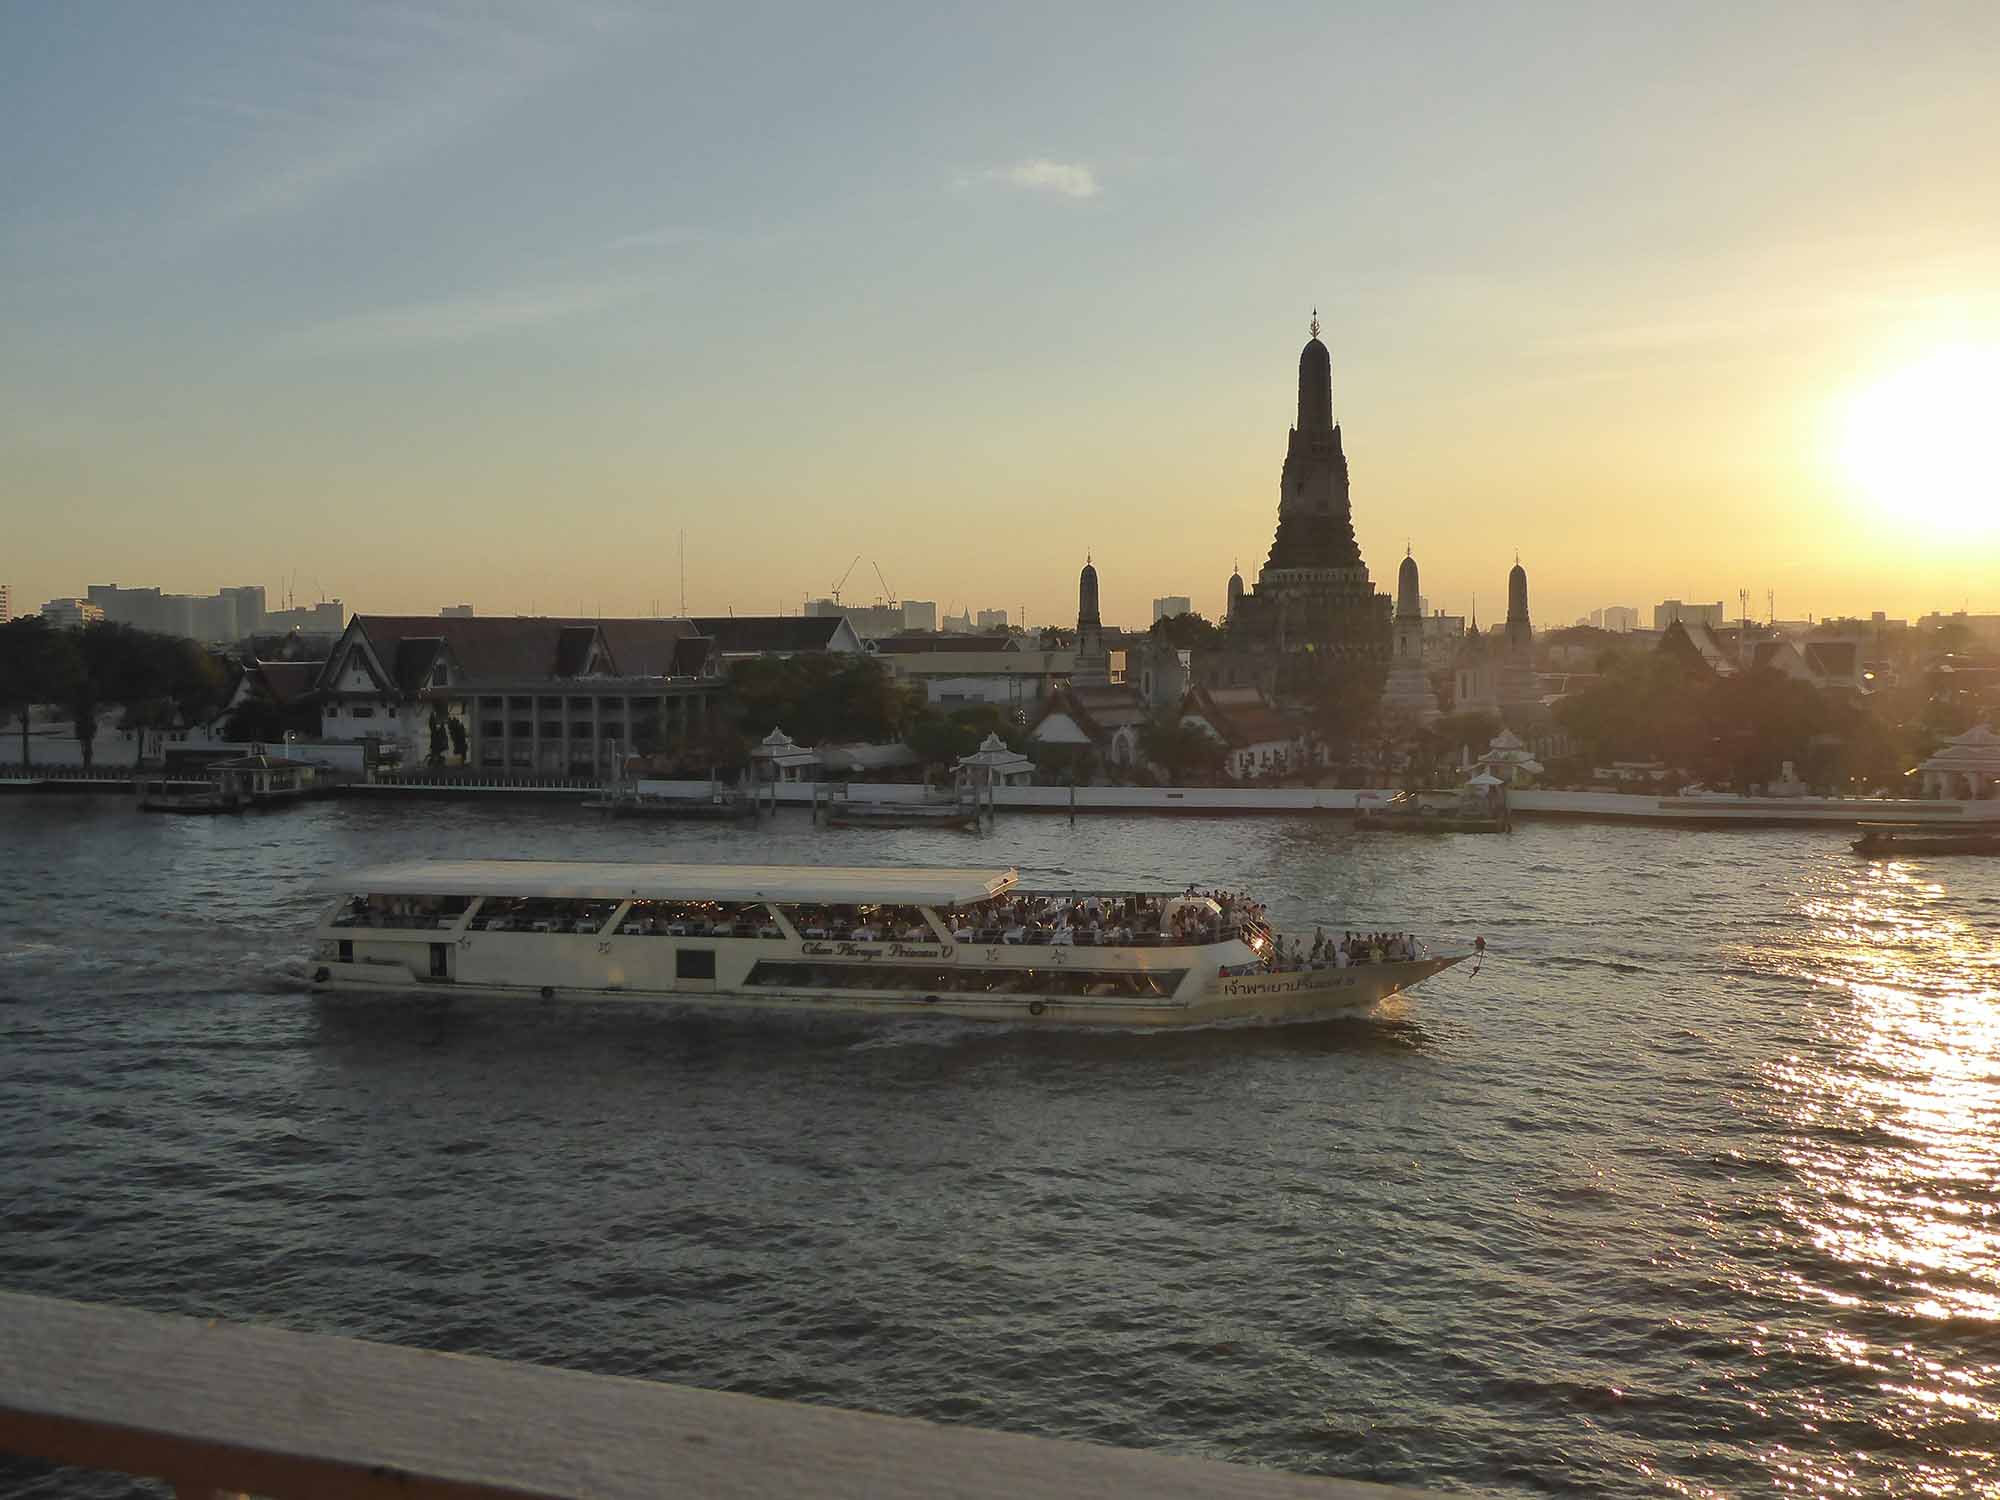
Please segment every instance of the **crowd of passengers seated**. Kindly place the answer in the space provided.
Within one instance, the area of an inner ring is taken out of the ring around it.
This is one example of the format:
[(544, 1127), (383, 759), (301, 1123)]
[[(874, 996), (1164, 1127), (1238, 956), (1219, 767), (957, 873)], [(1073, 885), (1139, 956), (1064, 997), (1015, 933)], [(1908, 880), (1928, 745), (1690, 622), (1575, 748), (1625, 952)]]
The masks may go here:
[(1211, 944), (1236, 935), (1245, 927), (1261, 924), (1263, 908), (1234, 893), (1199, 891), (1191, 885), (1185, 897), (1137, 894), (1120, 896), (1038, 895), (1024, 893), (946, 911), (944, 919), (959, 941), (1009, 944), (1152, 945)]
[[(1288, 949), (1282, 936), (1276, 937), (1272, 957), (1262, 966), (1266, 971), (1281, 972), (1343, 968), (1362, 964), (1411, 961), (1421, 956), (1421, 948), (1413, 934), (1396, 932), (1347, 933), (1340, 939), (1329, 939), (1323, 929), (1316, 929), (1311, 949), (1302, 951), (1299, 938), (1293, 938)], [(1241, 972), (1253, 972), (1247, 965)]]

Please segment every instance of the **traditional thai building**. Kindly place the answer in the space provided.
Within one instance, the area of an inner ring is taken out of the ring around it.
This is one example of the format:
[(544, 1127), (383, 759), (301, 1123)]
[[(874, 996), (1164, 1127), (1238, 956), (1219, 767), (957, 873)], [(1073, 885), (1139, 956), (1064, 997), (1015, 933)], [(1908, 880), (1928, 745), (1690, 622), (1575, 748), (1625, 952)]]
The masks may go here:
[(1336, 673), (1357, 667), (1366, 672), (1386, 672), (1390, 640), (1389, 600), (1374, 589), (1355, 537), (1351, 511), (1349, 471), (1340, 429), (1333, 420), (1330, 359), (1315, 316), (1299, 361), (1297, 415), (1281, 473), (1279, 515), (1273, 545), (1254, 589), (1245, 592), (1233, 584), (1224, 649), (1197, 653), (1195, 675), (1206, 686), (1256, 686), (1272, 697), (1315, 702)]
[(1382, 698), (1383, 709), (1426, 724), (1435, 722), (1440, 713), (1435, 691), (1425, 666), (1424, 647), (1425, 625), (1418, 570), (1412, 553), (1406, 549), (1406, 557), (1400, 565), (1396, 612), (1393, 623), (1391, 663)]
[(1981, 723), (1963, 734), (1948, 739), (1939, 751), (1921, 764), (1923, 797), (1942, 800), (1983, 800), (2000, 797), (2000, 738), (1988, 724)]
[(844, 616), (764, 616), (732, 615), (694, 619), (691, 623), (699, 633), (714, 640), (718, 656), (725, 662), (760, 657), (788, 657), (804, 654), (861, 654), (865, 645)]
[(1225, 771), (1232, 779), (1245, 780), (1303, 770), (1313, 758), (1315, 752), (1303, 722), (1281, 715), (1255, 688), (1196, 689), (1190, 692), (1180, 712), (1183, 724), (1199, 728), (1226, 747)]
[(1079, 687), (1107, 686), (1110, 682), (1110, 656), (1105, 644), (1099, 609), (1099, 579), (1089, 555), (1079, 577), (1079, 598), (1074, 660), (1071, 676), (1072, 683)]
[(1535, 777), (1545, 769), (1521, 738), (1508, 730), (1504, 729), (1491, 740), (1487, 749), (1474, 763), (1478, 768), (1497, 778), (1507, 786), (1517, 788), (1532, 786)]
[(1470, 624), (1459, 645), (1453, 661), (1454, 685), (1453, 710), (1457, 713), (1482, 712), (1498, 714), (1500, 710), (1498, 686), (1498, 654), (1479, 629), (1475, 608)]
[(467, 742), (466, 762), (477, 767), (548, 772), (604, 770), (626, 752), (702, 733), (724, 685), (715, 641), (686, 620), (396, 616), (355, 615), (316, 676), (311, 696), (320, 704), (323, 740), (375, 742), (380, 757), (413, 762), (427, 753), (432, 716), (461, 721)]
[(1131, 767), (1140, 763), (1139, 734), (1150, 716), (1148, 706), (1129, 685), (1086, 687), (1070, 685), (1058, 689), (1047, 700), (1029, 732), (1034, 743), (1056, 747), (1090, 747), (1110, 767)]
[(1541, 696), (1535, 670), (1533, 633), (1528, 602), (1528, 576), (1518, 557), (1508, 579), (1508, 611), (1503, 637), (1503, 647), (1498, 665), (1497, 694), (1502, 712), (1523, 710), (1540, 704)]
[(988, 786), (1026, 786), (1033, 782), (1034, 764), (1028, 757), (1010, 748), (996, 732), (990, 732), (973, 754), (959, 758), (954, 765), (955, 776), (962, 782), (979, 789)]

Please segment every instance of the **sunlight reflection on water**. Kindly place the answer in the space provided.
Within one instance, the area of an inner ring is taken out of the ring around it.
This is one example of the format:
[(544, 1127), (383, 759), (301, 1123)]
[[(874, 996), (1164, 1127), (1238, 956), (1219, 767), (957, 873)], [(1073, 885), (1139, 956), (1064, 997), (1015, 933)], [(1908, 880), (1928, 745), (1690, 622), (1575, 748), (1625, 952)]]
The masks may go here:
[[(1887, 1424), (1904, 1437), (1990, 1460), (2000, 1416), (1993, 1325), (2000, 1324), (2000, 1203), (1995, 1164), (2000, 1142), (2000, 945), (1954, 906), (1941, 883), (1907, 865), (1882, 862), (1824, 875), (1794, 901), (1802, 942), (1758, 955), (1770, 967), (1809, 979), (1831, 998), (1817, 1010), (1815, 1045), (1769, 1064), (1766, 1078), (1794, 1185), (1779, 1196), (1799, 1294), (1840, 1310), (1841, 1331), (1783, 1334), (1866, 1376), (1893, 1413)], [(1856, 1489), (1857, 1471), (1836, 1460), (1795, 1455), (1779, 1469), (1806, 1491), (1841, 1494)], [(1911, 1465), (1898, 1474), (1898, 1486), (1920, 1493), (1961, 1494), (1964, 1476)], [(1850, 1415), (1832, 1401), (1821, 1416), (1831, 1429), (1852, 1424)]]

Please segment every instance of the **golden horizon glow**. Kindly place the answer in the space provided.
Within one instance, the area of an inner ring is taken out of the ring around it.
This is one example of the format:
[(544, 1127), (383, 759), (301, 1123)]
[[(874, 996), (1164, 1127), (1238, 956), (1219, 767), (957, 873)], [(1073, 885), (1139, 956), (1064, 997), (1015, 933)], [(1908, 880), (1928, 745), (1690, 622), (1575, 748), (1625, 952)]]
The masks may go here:
[(1960, 344), (1941, 348), (1892, 374), (1855, 397), (1848, 409), (1842, 459), (1849, 473), (1873, 501), (1899, 519), (1958, 535), (2000, 530), (2000, 465), (1995, 462), (1991, 431), (2000, 414), (2000, 347)]

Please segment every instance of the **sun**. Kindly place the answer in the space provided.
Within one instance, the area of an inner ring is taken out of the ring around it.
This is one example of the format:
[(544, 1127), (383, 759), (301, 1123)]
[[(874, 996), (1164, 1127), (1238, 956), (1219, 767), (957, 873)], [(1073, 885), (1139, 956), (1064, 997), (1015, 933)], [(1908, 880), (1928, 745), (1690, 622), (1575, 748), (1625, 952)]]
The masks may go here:
[(1941, 349), (1890, 376), (1855, 397), (1848, 409), (1841, 457), (1849, 474), (1877, 503), (1900, 519), (1957, 534), (2000, 530), (2000, 348), (1964, 345)]

